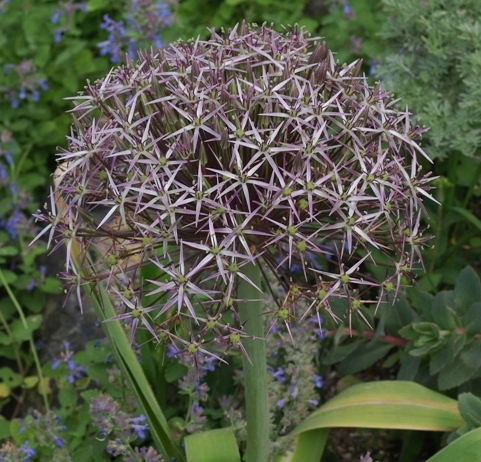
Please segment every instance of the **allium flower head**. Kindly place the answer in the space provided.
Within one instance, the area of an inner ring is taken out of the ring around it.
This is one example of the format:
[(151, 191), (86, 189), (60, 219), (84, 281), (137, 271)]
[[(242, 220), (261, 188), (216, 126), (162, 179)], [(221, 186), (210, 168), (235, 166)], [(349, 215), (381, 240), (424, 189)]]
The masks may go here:
[[(211, 340), (227, 348), (237, 345), (245, 334), (235, 308), (246, 297), (237, 290), (241, 280), (246, 281), (245, 265), (255, 265), (276, 276), (286, 296), (270, 314), (273, 321), (289, 322), (326, 311), (331, 314), (330, 303), (335, 297), (346, 300), (350, 311), (359, 311), (365, 302), (377, 304), (386, 292), (397, 290), (401, 279), (420, 260), (419, 247), (424, 242), (419, 225), (423, 198), (428, 196), (428, 178), (421, 175), (418, 157), (425, 155), (416, 142), (424, 130), (410, 124), (410, 114), (396, 110), (395, 103), (379, 86), (370, 87), (364, 77), (359, 77), (360, 62), (339, 66), (328, 48), (296, 26), (282, 34), (268, 28), (243, 24), (219, 35), (213, 31), (210, 40), (179, 41), (164, 49), (140, 54), (138, 62), (129, 61), (75, 96), (74, 121), (68, 150), (59, 154), (61, 174), (57, 180), (64, 205), (56, 212), (44, 215), (51, 240), (56, 236), (58, 244), (81, 241), (85, 267), (90, 265), (87, 255), (93, 249), (99, 250), (105, 269), (103, 273), (93, 266), (92, 271), (105, 280), (122, 305), (118, 318), (149, 329), (158, 341), (174, 341), (182, 351), (203, 352)], [(146, 297), (135, 289), (140, 265), (153, 262), (159, 273)], [(379, 282), (364, 274), (365, 263), (374, 262), (373, 254), (383, 254), (386, 278)], [(66, 279), (77, 286), (90, 282), (76, 271), (68, 255)], [(182, 338), (179, 326), (184, 326), (188, 336)]]

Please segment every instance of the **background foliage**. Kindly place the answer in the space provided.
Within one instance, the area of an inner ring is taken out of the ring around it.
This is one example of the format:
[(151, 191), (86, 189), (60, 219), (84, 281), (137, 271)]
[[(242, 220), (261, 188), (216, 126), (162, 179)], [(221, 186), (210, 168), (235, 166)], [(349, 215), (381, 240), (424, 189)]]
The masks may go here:
[[(20, 416), (22, 400), (33, 390), (51, 402), (57, 388), (57, 412), (63, 419), (49, 439), (36, 446), (37, 454), (59, 461), (64, 447), (87, 454), (107, 448), (107, 441), (88, 448), (83, 439), (96, 433), (85, 401), (106, 391), (122, 404), (123, 409), (134, 412), (136, 406), (112, 390), (122, 388), (116, 372), (106, 373), (104, 365), (109, 353), (89, 345), (78, 357), (66, 351), (58, 368), (53, 370), (50, 363), (39, 368), (32, 355), (48, 297), (63, 290), (51, 270), (38, 259), (47, 252), (44, 243), (28, 244), (38, 230), (31, 215), (45, 202), (58, 146), (64, 146), (71, 122), (68, 98), (84, 87), (87, 80), (95, 81), (136, 49), (184, 38), (208, 35), (207, 27), (228, 28), (245, 18), (248, 22), (299, 23), (315, 34), (323, 35), (341, 63), (363, 58), (363, 72), (381, 81), (401, 99), (401, 108), (407, 104), (422, 124), (432, 127), (422, 143), (435, 163), (428, 167), (438, 176), (436, 198), (442, 206), (425, 202), (430, 216), (433, 249), (425, 253), (426, 271), (420, 271), (419, 287), (400, 294), (394, 305), (366, 315), (374, 331), (355, 316), (351, 336), (346, 324), (336, 325), (326, 319), (326, 338), (319, 346), (317, 369), (319, 378), (335, 371), (345, 384), (360, 380), (381, 365), (400, 379), (415, 381), (459, 398), (460, 410), (467, 424), (458, 434), (480, 426), (481, 416), (467, 410), (478, 409), (481, 393), (479, 371), (481, 300), (478, 272), (481, 254), (480, 167), (479, 163), (481, 88), (479, 84), (481, 72), (481, 5), (475, 0), (442, 1), (392, 0), (373, 1), (365, 0), (184, 0), (168, 4), (172, 17), (163, 9), (148, 9), (143, 1), (90, 0), (84, 3), (52, 0), (5, 0), (0, 3), (0, 189), (0, 362), (0, 407), (7, 418)], [(167, 390), (184, 393), (169, 409), (172, 426), (181, 434), (188, 426), (216, 425), (224, 419), (241, 429), (243, 416), (231, 405), (227, 415), (211, 404), (206, 405), (208, 417), (204, 422), (200, 410), (196, 416), (193, 404), (200, 399), (188, 378), (186, 366), (170, 359), (150, 379), (161, 373), (164, 379), (157, 395), (160, 401)], [(29, 433), (19, 433), (22, 424), (0, 419), (0, 436), (12, 435), (22, 457), (28, 456)], [(220, 377), (234, 377), (234, 366), (205, 378), (216, 393), (239, 392), (238, 382), (232, 380), (227, 391)], [(290, 398), (290, 388), (273, 376), (273, 386), (278, 388), (279, 400)], [(294, 370), (288, 370), (287, 379), (299, 387)], [(404, 451), (405, 460), (416, 460), (422, 449), (418, 448), (418, 455)], [(71, 361), (79, 376), (69, 383)], [(59, 428), (64, 425), (79, 428), (77, 435)], [(274, 374), (278, 375), (283, 361), (272, 363)], [(179, 421), (178, 416), (189, 408), (190, 419)], [(292, 402), (285, 415), (296, 416)], [(127, 444), (140, 447), (140, 440), (130, 439)], [(53, 425), (51, 415), (42, 425)], [(148, 2), (156, 7), (163, 2)]]

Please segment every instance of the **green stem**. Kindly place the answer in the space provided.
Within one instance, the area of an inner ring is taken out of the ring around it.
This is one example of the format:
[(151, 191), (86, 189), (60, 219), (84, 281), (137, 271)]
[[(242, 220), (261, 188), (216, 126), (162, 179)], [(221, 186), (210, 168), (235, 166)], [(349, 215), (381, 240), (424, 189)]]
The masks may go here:
[[(40, 384), (39, 389), (43, 399), (45, 408), (48, 411), (50, 408), (49, 404), (43, 375), (40, 361), (36, 351), (35, 345), (32, 333), (29, 333), (28, 342), (29, 340), (30, 351), (34, 361), (39, 379)], [(17, 311), (21, 320), (23, 327), (27, 330), (28, 328), (27, 321), (22, 308), (10, 287), (4, 275), (2, 270), (0, 268), (0, 280), (5, 288)]]
[[(239, 298), (247, 300), (238, 303), (238, 309), (241, 321), (244, 326), (244, 331), (251, 338), (243, 339), (242, 343), (249, 357), (243, 356), (243, 363), (247, 428), (247, 446), (245, 460), (249, 462), (267, 462), (269, 455), (269, 416), (267, 382), (267, 370), (266, 351), (264, 337), (264, 323), (262, 294), (252, 285), (241, 279), (239, 286)], [(243, 268), (245, 275), (259, 288), (261, 283), (261, 273), (258, 267), (250, 263)]]

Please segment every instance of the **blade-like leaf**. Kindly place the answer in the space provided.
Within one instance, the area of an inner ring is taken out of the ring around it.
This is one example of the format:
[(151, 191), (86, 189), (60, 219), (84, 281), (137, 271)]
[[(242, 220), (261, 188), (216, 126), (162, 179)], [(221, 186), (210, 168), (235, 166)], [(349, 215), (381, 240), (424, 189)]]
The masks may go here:
[(241, 460), (235, 437), (232, 428), (219, 429), (202, 432), (190, 435), (185, 438), (185, 447), (188, 462), (240, 462)]
[(320, 429), (312, 430), (300, 433), (297, 437), (296, 445), (294, 451), (282, 456), (278, 456), (274, 458), (274, 462), (319, 462), (324, 450), (327, 441), (329, 429)]
[(481, 428), (478, 428), (460, 437), (426, 461), (427, 462), (449, 462), (458, 461), (481, 462)]
[(442, 431), (454, 431), (465, 423), (459, 413), (456, 401), (441, 394), (428, 389), (416, 383), (399, 381), (383, 381), (355, 385), (348, 388), (318, 409), (308, 417), (293, 431), (293, 436), (305, 431), (322, 428), (341, 427), (381, 428)]
[[(103, 322), (116, 316), (115, 310), (106, 291), (100, 283), (86, 292), (91, 301), (96, 314), (110, 343), (118, 364), (137, 399), (147, 419), (151, 433), (158, 451), (169, 461), (173, 456), (180, 462), (186, 459), (174, 439), (166, 419), (158, 403), (147, 379), (129, 342), (128, 336), (118, 321)], [(84, 273), (89, 271), (79, 264), (80, 250), (77, 243), (73, 243), (72, 250), (73, 258), (78, 268)]]

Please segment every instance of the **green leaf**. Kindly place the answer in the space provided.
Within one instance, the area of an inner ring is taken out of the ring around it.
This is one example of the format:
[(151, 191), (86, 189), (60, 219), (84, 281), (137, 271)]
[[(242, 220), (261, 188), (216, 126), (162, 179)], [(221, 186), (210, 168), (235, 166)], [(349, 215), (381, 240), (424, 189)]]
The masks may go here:
[(46, 293), (55, 295), (60, 294), (63, 292), (62, 282), (58, 279), (54, 277), (46, 277), (44, 281), (42, 283), (39, 288), (41, 290)]
[(328, 365), (334, 364), (339, 362), (343, 360), (354, 351), (359, 347), (359, 345), (363, 343), (363, 338), (359, 338), (352, 341), (347, 344), (337, 347), (333, 349), (327, 354), (325, 359), (323, 360), (323, 364)]
[(385, 356), (394, 346), (394, 345), (380, 341), (372, 343), (360, 345), (354, 352), (339, 364), (339, 373), (342, 375), (353, 374), (363, 370), (369, 367), (377, 361)]
[(466, 422), (470, 426), (476, 428), (481, 427), (481, 399), (474, 395), (470, 393), (463, 393), (458, 396), (458, 405), (460, 413), (462, 417)]
[(478, 219), (473, 213), (466, 209), (459, 207), (455, 206), (451, 208), (453, 209), (451, 210), (455, 211), (459, 213), (470, 222), (477, 228), (481, 231), (481, 220)]
[(481, 339), (475, 338), (468, 348), (461, 353), (461, 358), (464, 363), (468, 366), (477, 369), (481, 369)]
[(15, 388), (21, 385), (22, 381), (22, 376), (19, 374), (15, 372), (9, 367), (4, 367), (0, 368), (0, 380), (6, 384), (10, 389)]
[(18, 252), (19, 252), (17, 248), (13, 246), (7, 246), (3, 247), (0, 247), (0, 256), (6, 256), (6, 257), (10, 256), (14, 256), (18, 254)]
[(241, 462), (239, 452), (233, 430), (230, 428), (224, 428), (197, 433), (187, 436), (184, 441), (187, 459), (188, 462)]
[(433, 375), (437, 373), (446, 366), (450, 364), (454, 359), (455, 348), (454, 347), (455, 339), (455, 335), (451, 334), (446, 340), (446, 341), (440, 349), (432, 353), (431, 355), (429, 367), (430, 374)]
[(10, 426), (10, 422), (7, 420), (2, 416), (1, 418), (0, 416), (0, 441), (5, 440), (11, 436)]
[(185, 365), (178, 363), (172, 363), (174, 364), (170, 364), (165, 368), (164, 377), (167, 383), (172, 383), (178, 380), (186, 375), (188, 371), (188, 369)]
[(436, 295), (431, 311), (432, 317), (434, 321), (441, 329), (450, 330), (454, 330), (456, 326), (454, 316), (454, 293), (451, 291), (441, 291)]
[(22, 342), (28, 340), (34, 331), (39, 328), (42, 322), (42, 317), (39, 313), (34, 315), (30, 315), (25, 318), (25, 324), (19, 319), (15, 320), (12, 324), (11, 329), (13, 338), (18, 342)]
[(462, 436), (430, 458), (425, 462), (449, 462), (458, 461), (481, 462), (481, 427)]
[(107, 8), (109, 5), (109, 0), (88, 0), (87, 5), (87, 11), (91, 11), (100, 10)]
[(68, 387), (66, 388), (62, 388), (59, 392), (58, 397), (60, 405), (65, 409), (69, 411), (69, 413), (73, 411), (77, 403), (78, 399), (78, 393), (76, 389), (72, 387)]
[(327, 442), (329, 430), (324, 428), (303, 432), (298, 435), (296, 439), (295, 450), (283, 456), (278, 456), (274, 458), (274, 462), (319, 462)]
[(410, 356), (407, 356), (401, 360), (401, 365), (397, 377), (398, 380), (403, 381), (410, 381), (414, 380), (419, 369), (421, 363), (421, 359)]
[[(17, 275), (11, 271), (4, 269), (2, 269), (3, 277), (4, 275), (7, 284), (11, 284), (15, 282), (17, 278)], [(0, 280), (0, 287), (4, 285), (3, 281)]]
[(466, 334), (470, 336), (474, 336), (481, 331), (481, 302), (477, 302), (470, 304), (468, 308), (466, 313), (463, 318), (463, 323), (466, 328)]
[(468, 266), (462, 270), (457, 279), (454, 290), (455, 305), (458, 311), (462, 314), (466, 313), (469, 307), (472, 303), (481, 301), (481, 283), (477, 274), (472, 267)]
[(397, 381), (381, 381), (355, 385), (345, 390), (315, 411), (296, 427), (292, 434), (296, 435), (313, 429), (337, 427), (377, 428), (441, 431), (452, 431), (457, 429), (465, 423), (459, 413), (456, 401), (452, 399), (413, 382)]
[(476, 374), (476, 369), (468, 366), (462, 361), (454, 361), (450, 366), (441, 370), (438, 377), (438, 386), (440, 390), (447, 390), (453, 388), (462, 384), (466, 382)]

